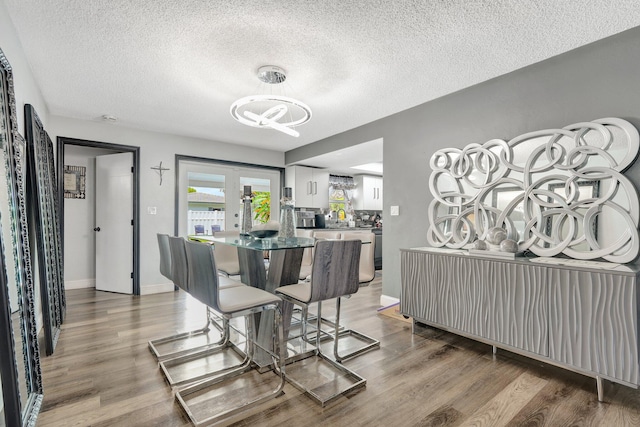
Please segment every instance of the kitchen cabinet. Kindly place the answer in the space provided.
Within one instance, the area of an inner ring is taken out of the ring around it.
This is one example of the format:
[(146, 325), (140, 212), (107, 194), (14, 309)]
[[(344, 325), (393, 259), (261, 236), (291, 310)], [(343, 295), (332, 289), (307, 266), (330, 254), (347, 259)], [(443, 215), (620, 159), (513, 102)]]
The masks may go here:
[(329, 206), (329, 172), (324, 170), (302, 166), (290, 166), (285, 168), (285, 186), (293, 188), (293, 195), (296, 207), (311, 208), (322, 208), (327, 209)]
[(354, 177), (357, 190), (357, 196), (354, 200), (354, 210), (383, 210), (383, 177), (364, 175), (359, 175)]

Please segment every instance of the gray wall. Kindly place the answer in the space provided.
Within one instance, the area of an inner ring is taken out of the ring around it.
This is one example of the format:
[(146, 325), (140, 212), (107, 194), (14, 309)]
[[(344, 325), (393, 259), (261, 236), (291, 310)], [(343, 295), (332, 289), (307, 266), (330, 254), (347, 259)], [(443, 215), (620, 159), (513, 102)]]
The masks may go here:
[[(363, 126), (286, 153), (285, 160), (287, 164), (380, 137), (384, 138), (384, 186), (383, 295), (398, 298), (400, 291), (399, 248), (426, 246), (427, 208), (432, 198), (428, 190), (429, 159), (436, 150), (448, 147), (461, 148), (470, 143), (482, 143), (494, 138), (509, 139), (530, 131), (562, 127), (573, 123), (606, 117), (621, 117), (640, 129), (640, 26), (572, 51)], [(640, 167), (635, 163), (625, 174), (640, 188)], [(392, 205), (400, 205), (400, 216), (390, 217), (389, 210)]]

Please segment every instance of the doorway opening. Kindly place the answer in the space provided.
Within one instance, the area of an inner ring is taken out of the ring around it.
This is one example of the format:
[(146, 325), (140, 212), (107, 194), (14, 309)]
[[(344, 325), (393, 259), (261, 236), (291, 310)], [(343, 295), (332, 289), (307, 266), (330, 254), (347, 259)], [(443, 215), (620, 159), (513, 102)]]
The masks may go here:
[[(131, 284), (131, 294), (140, 296), (140, 180), (139, 176), (140, 164), (140, 147), (64, 137), (57, 137), (57, 172), (60, 219), (62, 227), (62, 251), (66, 254), (65, 248), (70, 242), (65, 242), (67, 238), (73, 235), (73, 248), (79, 245), (78, 251), (86, 250), (82, 253), (84, 257), (93, 258), (93, 262), (75, 263), (79, 265), (87, 264), (88, 271), (78, 273), (81, 280), (76, 280), (77, 287), (89, 287), (82, 280), (83, 276), (95, 277), (95, 266), (96, 256), (95, 237), (98, 232), (99, 225), (95, 225), (95, 214), (92, 220), (92, 213), (95, 213), (95, 188), (87, 189), (87, 203), (72, 211), (65, 213), (65, 205), (64, 188), (66, 158), (78, 158), (85, 157), (92, 160), (91, 165), (95, 168), (95, 157), (121, 153), (130, 153), (130, 159), (132, 171), (130, 188), (132, 205), (131, 210), (131, 251), (132, 255), (130, 276)], [(85, 222), (70, 217), (80, 211)], [(65, 227), (65, 216), (69, 216), (68, 221), (74, 219), (73, 225), (69, 224)], [(83, 227), (79, 230), (66, 230), (74, 227)], [(65, 277), (65, 287), (68, 282)]]

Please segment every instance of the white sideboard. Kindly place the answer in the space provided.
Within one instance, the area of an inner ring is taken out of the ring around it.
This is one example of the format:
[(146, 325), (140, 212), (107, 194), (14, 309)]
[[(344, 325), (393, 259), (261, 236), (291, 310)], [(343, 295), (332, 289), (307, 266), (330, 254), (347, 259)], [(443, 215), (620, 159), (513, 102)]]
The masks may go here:
[(598, 398), (602, 400), (602, 378), (636, 388), (640, 383), (638, 324), (638, 266), (627, 265), (609, 269), (539, 263), (523, 258), (504, 260), (473, 256), (462, 253), (443, 253), (422, 248), (401, 250), (401, 272), (402, 288), (400, 302), (401, 312), (417, 321), (490, 344), (497, 348), (501, 348), (596, 378), (598, 387)]

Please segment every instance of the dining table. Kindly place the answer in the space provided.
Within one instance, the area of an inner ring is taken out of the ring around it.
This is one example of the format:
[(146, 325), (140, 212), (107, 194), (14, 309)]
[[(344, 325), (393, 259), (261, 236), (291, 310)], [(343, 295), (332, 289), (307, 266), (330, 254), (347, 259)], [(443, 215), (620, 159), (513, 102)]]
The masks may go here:
[[(272, 293), (279, 287), (298, 283), (304, 249), (313, 247), (315, 242), (314, 238), (294, 237), (281, 238), (277, 237), (265, 238), (257, 238), (246, 235), (217, 237), (213, 236), (192, 236), (194, 240), (217, 244), (231, 245), (237, 247), (240, 271), (240, 279), (243, 284), (265, 290)], [(274, 316), (273, 312), (268, 311), (256, 316), (257, 334), (257, 343), (266, 348), (271, 348), (273, 341), (272, 337)], [(270, 369), (272, 365), (271, 355), (257, 347), (254, 360), (260, 371), (264, 371)], [(285, 337), (288, 337), (291, 322), (293, 307), (291, 303), (283, 301), (282, 308), (282, 318)], [(265, 251), (269, 252), (267, 269), (265, 262)]]

